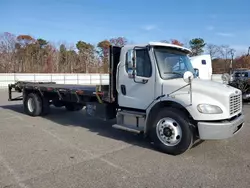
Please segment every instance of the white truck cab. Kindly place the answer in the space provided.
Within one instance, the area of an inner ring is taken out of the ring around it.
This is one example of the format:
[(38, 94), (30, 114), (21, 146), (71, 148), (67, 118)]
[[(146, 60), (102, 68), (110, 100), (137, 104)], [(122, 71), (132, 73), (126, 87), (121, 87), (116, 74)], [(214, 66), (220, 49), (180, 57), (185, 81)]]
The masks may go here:
[(208, 54), (203, 54), (201, 55), (190, 57), (191, 63), (193, 67), (194, 68), (199, 69), (199, 78), (205, 80), (211, 80), (212, 78), (212, 60), (210, 55)]
[(220, 139), (226, 139), (231, 137), (237, 133), (243, 127), (244, 121), (244, 116), (242, 112), (242, 98), (241, 91), (228, 85), (207, 80), (198, 79), (199, 69), (194, 69), (188, 56), (191, 51), (183, 47), (171, 44), (155, 42), (151, 42), (147, 44), (135, 45), (126, 45), (121, 48), (120, 56), (120, 60), (117, 67), (116, 78), (116, 85), (118, 100), (119, 111), (117, 113), (117, 124), (112, 126), (116, 128), (136, 132), (142, 132), (151, 138), (157, 148), (166, 153), (176, 155), (183, 153), (191, 147), (196, 138), (203, 140)]

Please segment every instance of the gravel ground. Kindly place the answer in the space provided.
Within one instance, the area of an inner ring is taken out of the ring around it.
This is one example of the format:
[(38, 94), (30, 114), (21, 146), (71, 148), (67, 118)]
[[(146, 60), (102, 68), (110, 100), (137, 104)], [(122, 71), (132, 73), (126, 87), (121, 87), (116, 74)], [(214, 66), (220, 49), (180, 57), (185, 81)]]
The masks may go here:
[[(246, 123), (243, 131), (242, 131), (234, 137), (227, 140), (219, 141), (207, 141), (200, 144), (193, 148), (185, 154), (178, 156), (170, 156), (154, 150), (142, 137), (111, 128), (112, 122), (105, 122), (85, 117), (84, 111), (71, 113), (67, 112), (63, 109), (52, 109), (52, 113), (46, 117), (37, 117), (33, 118), (23, 114), (22, 106), (20, 102), (7, 102), (7, 91), (0, 91), (0, 188), (76, 188), (105, 187), (109, 188), (128, 187), (158, 188), (181, 187), (189, 188), (200, 187), (227, 187), (247, 188), (250, 184), (250, 130), (249, 123), (250, 117), (246, 115)], [(248, 105), (244, 105), (244, 113), (249, 114), (250, 109)]]

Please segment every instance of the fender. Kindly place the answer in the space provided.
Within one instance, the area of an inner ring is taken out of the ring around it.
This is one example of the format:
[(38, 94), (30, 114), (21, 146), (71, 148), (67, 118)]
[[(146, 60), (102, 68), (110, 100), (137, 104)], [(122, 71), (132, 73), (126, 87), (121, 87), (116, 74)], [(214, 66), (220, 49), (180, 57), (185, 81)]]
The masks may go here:
[(181, 101), (168, 97), (166, 97), (166, 96), (154, 101), (146, 110), (146, 117), (144, 131), (144, 133), (146, 136), (149, 130), (151, 125), (152, 125), (154, 118), (159, 110), (162, 108), (167, 107), (174, 107), (180, 109), (188, 116), (192, 118), (189, 111), (185, 108), (186, 104), (185, 104)]

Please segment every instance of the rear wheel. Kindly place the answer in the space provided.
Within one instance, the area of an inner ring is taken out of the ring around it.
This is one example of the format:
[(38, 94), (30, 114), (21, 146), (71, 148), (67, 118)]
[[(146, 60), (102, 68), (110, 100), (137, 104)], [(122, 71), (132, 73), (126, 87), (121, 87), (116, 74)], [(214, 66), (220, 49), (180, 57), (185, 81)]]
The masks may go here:
[(173, 155), (178, 155), (183, 153), (189, 149), (192, 146), (193, 142), (193, 132), (191, 126), (190, 128), (190, 123), (187, 116), (181, 111), (177, 109), (169, 107), (167, 108), (161, 109), (156, 118), (155, 119), (150, 131), (150, 136), (156, 148), (165, 153)]
[(31, 94), (28, 94), (25, 98), (23, 102), (24, 104), (24, 109), (25, 113), (31, 116), (37, 116), (41, 115), (42, 111), (42, 101), (39, 95), (34, 93), (29, 93)]

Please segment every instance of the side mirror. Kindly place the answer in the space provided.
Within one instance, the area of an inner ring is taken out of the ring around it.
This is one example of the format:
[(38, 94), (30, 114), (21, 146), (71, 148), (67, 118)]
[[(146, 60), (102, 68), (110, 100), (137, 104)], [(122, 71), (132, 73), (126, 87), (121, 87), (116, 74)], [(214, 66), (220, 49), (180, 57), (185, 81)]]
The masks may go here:
[(127, 53), (127, 61), (128, 73), (128, 77), (131, 78), (135, 78), (136, 72), (136, 57), (135, 57), (136, 55), (135, 50), (129, 50)]
[(194, 68), (195, 73), (195, 77), (199, 77), (199, 69), (198, 68)]
[[(134, 49), (128, 50), (127, 55), (126, 66), (127, 64), (128, 70), (128, 77), (133, 79), (135, 83), (146, 84), (148, 82), (149, 78), (142, 77), (137, 75), (136, 68), (137, 63), (136, 62), (136, 50), (137, 48), (142, 49), (147, 49), (144, 47), (134, 47)], [(141, 81), (136, 81), (139, 79)]]
[(185, 82), (190, 84), (192, 81), (194, 77), (193, 73), (189, 71), (186, 71), (183, 76), (183, 79)]

